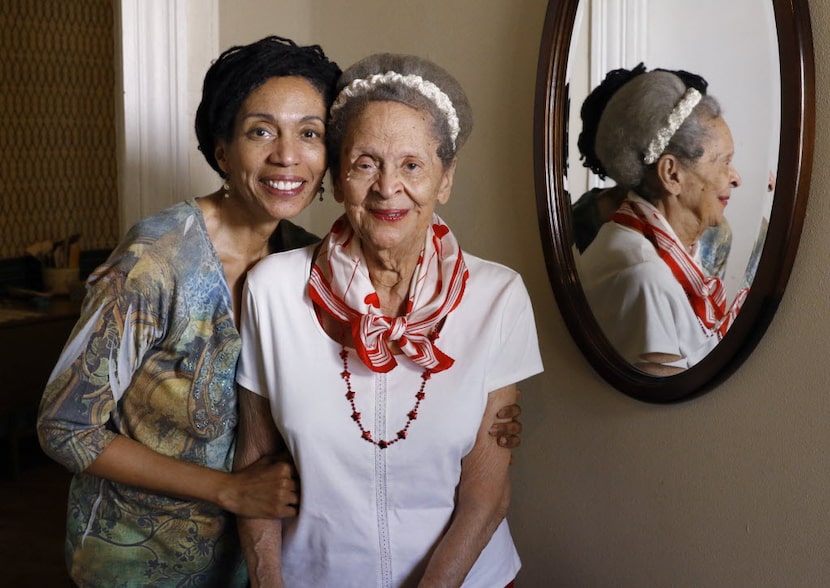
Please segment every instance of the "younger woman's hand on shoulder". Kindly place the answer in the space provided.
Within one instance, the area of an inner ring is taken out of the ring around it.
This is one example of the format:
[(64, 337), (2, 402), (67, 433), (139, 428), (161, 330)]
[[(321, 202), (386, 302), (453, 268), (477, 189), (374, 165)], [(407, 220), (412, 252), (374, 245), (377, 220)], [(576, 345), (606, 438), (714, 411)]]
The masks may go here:
[(511, 449), (518, 447), (521, 443), (522, 423), (518, 420), (521, 413), (521, 406), (517, 403), (502, 407), (497, 414), (497, 419), (490, 428), (489, 434), (498, 438), (497, 441), (500, 446)]

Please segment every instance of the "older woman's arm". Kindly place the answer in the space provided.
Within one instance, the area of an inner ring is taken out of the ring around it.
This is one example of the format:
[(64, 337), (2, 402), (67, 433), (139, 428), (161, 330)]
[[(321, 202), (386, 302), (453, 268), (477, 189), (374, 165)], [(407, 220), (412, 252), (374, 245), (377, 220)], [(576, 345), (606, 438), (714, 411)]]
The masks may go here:
[(686, 370), (678, 366), (664, 365), (666, 364), (679, 361), (683, 359), (680, 355), (661, 353), (645, 353), (640, 355), (640, 361), (635, 362), (635, 367), (649, 374), (660, 377), (675, 375)]
[(462, 469), (457, 501), (451, 524), (432, 555), (420, 584), (422, 588), (460, 586), (464, 579), (506, 514), (509, 503), (509, 480), (508, 469), (511, 457), (510, 450), (500, 446), (495, 438), (489, 435), (489, 430), (499, 409), (516, 401), (517, 393), (515, 384), (490, 393), (485, 411), (473, 449), (462, 461)]
[[(281, 520), (275, 519), (237, 517), (237, 524), (243, 552), (248, 569), (252, 588), (263, 586), (280, 588), (284, 585), (281, 572)], [(240, 413), (234, 469), (243, 468), (267, 455), (273, 455), (285, 450), (285, 445), (272, 419), (268, 399), (253, 393), (245, 388), (239, 387), (239, 409)], [(296, 500), (295, 510), (290, 516), (296, 515)]]

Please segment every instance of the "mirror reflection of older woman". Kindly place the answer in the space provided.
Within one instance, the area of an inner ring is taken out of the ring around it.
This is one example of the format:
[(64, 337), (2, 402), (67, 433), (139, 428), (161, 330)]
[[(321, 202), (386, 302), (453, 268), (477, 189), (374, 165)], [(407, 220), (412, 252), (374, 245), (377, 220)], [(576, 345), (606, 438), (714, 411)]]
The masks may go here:
[(244, 347), (239, 369), (241, 425), (237, 461), (240, 466), (287, 446), (295, 460), (303, 489), (297, 518), (282, 521), (242, 520), (239, 530), (254, 585), (321, 586), (382, 586), (423, 585), (508, 586), (520, 567), (505, 517), (509, 491), (507, 471), (511, 453), (487, 433), (498, 409), (515, 401), (517, 382), (542, 370), (531, 306), (520, 276), (510, 269), (463, 252), (450, 230), (434, 210), (450, 198), (458, 151), (471, 131), (471, 109), (458, 82), (435, 64), (415, 57), (383, 54), (368, 57), (343, 73), (329, 126), (330, 163), (336, 198), (346, 209), (319, 246), (268, 258), (249, 274), (243, 318)]
[(658, 70), (636, 76), (611, 94), (600, 120), (596, 136), (596, 154), (610, 177), (628, 192), (623, 203), (580, 258), (580, 277), (593, 313), (606, 335), (623, 357), (642, 370), (655, 375), (669, 375), (693, 366), (715, 346), (731, 324), (746, 293), (742, 291), (731, 306), (727, 308), (723, 283), (717, 278), (707, 276), (700, 267), (698, 240), (707, 228), (720, 225), (733, 188), (740, 186), (741, 178), (732, 165), (733, 139), (715, 98), (685, 84), (676, 74)]

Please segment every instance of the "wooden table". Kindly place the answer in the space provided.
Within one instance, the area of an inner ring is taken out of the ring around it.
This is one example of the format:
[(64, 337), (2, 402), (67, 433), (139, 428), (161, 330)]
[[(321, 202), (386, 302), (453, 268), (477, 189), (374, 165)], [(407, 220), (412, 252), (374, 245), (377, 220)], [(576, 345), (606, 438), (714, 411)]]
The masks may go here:
[(66, 298), (53, 297), (43, 309), (37, 309), (33, 305), (16, 302), (0, 302), (0, 438), (8, 438), (8, 453), (3, 456), (4, 469), (15, 477), (20, 469), (19, 443), (22, 438), (35, 434), (35, 420), (42, 393), (66, 341), (79, 316), (80, 302), (71, 301)]

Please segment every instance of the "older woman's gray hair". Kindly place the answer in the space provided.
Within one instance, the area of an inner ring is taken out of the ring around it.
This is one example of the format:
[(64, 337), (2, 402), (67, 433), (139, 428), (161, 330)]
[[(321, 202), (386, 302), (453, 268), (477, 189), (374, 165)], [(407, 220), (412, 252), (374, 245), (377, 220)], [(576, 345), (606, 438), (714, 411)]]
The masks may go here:
[[(471, 107), (463, 89), (457, 80), (444, 69), (430, 61), (416, 56), (384, 53), (371, 55), (359, 61), (344, 71), (337, 85), (338, 97), (335, 102), (327, 130), (329, 164), (334, 174), (339, 171), (340, 149), (346, 134), (349, 122), (371, 102), (380, 101), (394, 101), (431, 114), (433, 136), (440, 143), (436, 153), (446, 168), (451, 163), (471, 132), (473, 123)], [(457, 136), (453, 137), (453, 132), (446, 113), (435, 100), (428, 97), (416, 87), (393, 78), (372, 84), (348, 97), (341, 92), (356, 80), (366, 80), (375, 74), (385, 74), (392, 72), (404, 76), (416, 75), (437, 87), (450, 101), (458, 121)]]
[[(654, 164), (648, 165), (643, 161), (650, 143), (657, 135), (659, 130), (668, 124), (669, 115), (687, 91), (687, 87), (679, 77), (666, 71), (652, 71), (638, 76), (625, 84), (612, 96), (604, 110), (598, 126), (595, 149), (597, 155), (611, 178), (621, 186), (637, 190), (646, 199), (653, 201), (659, 196), (648, 181), (649, 171), (655, 169)], [(703, 155), (708, 135), (707, 122), (721, 115), (721, 108), (715, 97), (704, 95), (672, 137), (662, 154), (672, 154), (684, 163), (693, 163)]]

